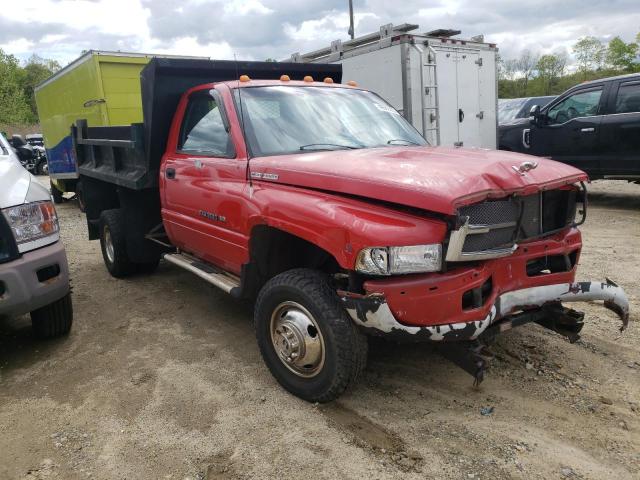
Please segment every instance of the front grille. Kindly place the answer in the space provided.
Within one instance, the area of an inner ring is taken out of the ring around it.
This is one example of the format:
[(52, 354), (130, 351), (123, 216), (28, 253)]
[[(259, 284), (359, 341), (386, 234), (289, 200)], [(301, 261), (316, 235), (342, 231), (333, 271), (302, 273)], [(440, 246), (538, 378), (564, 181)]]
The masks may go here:
[(548, 191), (521, 197), (514, 196), (506, 199), (491, 200), (460, 208), (459, 215), (463, 227), (453, 232), (450, 241), (449, 248), (454, 250), (446, 256), (449, 261), (460, 261), (482, 256), (489, 259), (492, 252), (507, 254), (518, 242), (546, 235), (570, 226), (575, 220), (578, 191), (574, 189)]

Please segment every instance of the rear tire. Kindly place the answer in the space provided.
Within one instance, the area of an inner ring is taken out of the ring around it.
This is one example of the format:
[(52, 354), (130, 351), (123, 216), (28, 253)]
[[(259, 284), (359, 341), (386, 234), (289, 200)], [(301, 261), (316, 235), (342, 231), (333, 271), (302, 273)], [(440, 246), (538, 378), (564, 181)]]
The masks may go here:
[(32, 325), (35, 336), (39, 338), (51, 338), (67, 334), (71, 328), (73, 320), (73, 310), (71, 296), (69, 292), (67, 295), (52, 303), (31, 312)]
[(136, 265), (130, 261), (126, 248), (126, 239), (123, 215), (121, 209), (112, 209), (103, 211), (100, 216), (100, 243), (104, 262), (107, 269), (113, 277), (120, 278), (128, 276), (136, 272)]
[(358, 379), (366, 364), (368, 346), (366, 337), (359, 331), (340, 304), (335, 292), (330, 286), (326, 275), (317, 271), (306, 269), (295, 269), (283, 273), (271, 279), (261, 290), (256, 303), (254, 321), (257, 340), (264, 361), (275, 378), (286, 390), (303, 399), (312, 402), (328, 402), (337, 398)]
[(50, 189), (54, 204), (62, 204), (64, 200), (63, 194), (59, 189), (55, 187), (53, 183), (51, 181), (50, 185)]

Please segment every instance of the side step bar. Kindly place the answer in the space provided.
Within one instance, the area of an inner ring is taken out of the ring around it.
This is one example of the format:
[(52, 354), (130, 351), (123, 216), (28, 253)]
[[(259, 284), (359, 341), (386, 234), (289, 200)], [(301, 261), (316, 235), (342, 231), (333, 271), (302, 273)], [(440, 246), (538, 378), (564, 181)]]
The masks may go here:
[(184, 253), (170, 253), (162, 255), (165, 260), (193, 273), (199, 277), (219, 288), (227, 293), (231, 293), (233, 289), (240, 287), (240, 279), (230, 274), (221, 271), (212, 266)]

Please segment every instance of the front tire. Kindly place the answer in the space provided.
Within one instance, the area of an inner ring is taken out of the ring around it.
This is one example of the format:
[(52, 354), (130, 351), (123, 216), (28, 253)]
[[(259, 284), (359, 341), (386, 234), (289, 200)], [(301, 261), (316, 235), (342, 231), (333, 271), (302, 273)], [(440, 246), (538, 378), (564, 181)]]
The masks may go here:
[(124, 220), (121, 209), (113, 209), (103, 211), (100, 216), (100, 243), (104, 262), (107, 269), (113, 277), (120, 278), (128, 276), (136, 272), (135, 264), (131, 262), (128, 256), (126, 248), (126, 241)]
[(50, 338), (65, 335), (70, 331), (73, 319), (73, 310), (71, 296), (69, 292), (67, 295), (52, 303), (31, 312), (32, 325), (35, 336), (39, 338)]
[(261, 290), (256, 303), (254, 321), (257, 340), (264, 361), (275, 378), (286, 390), (303, 399), (312, 402), (328, 402), (337, 398), (356, 381), (366, 365), (367, 351), (367, 339), (355, 326), (342, 307), (325, 274), (310, 269), (295, 269), (283, 273), (270, 280)]

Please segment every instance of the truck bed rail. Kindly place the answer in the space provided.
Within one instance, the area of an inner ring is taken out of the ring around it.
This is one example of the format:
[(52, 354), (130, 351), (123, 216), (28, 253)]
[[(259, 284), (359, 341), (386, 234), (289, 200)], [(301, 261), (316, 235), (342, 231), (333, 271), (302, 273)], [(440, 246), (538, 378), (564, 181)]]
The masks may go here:
[(147, 158), (144, 151), (144, 129), (143, 124), (133, 124), (129, 126), (99, 127), (88, 127), (87, 120), (78, 120), (72, 128), (72, 135), (79, 174), (127, 188), (138, 190), (157, 186), (157, 168), (152, 168), (147, 162)]

